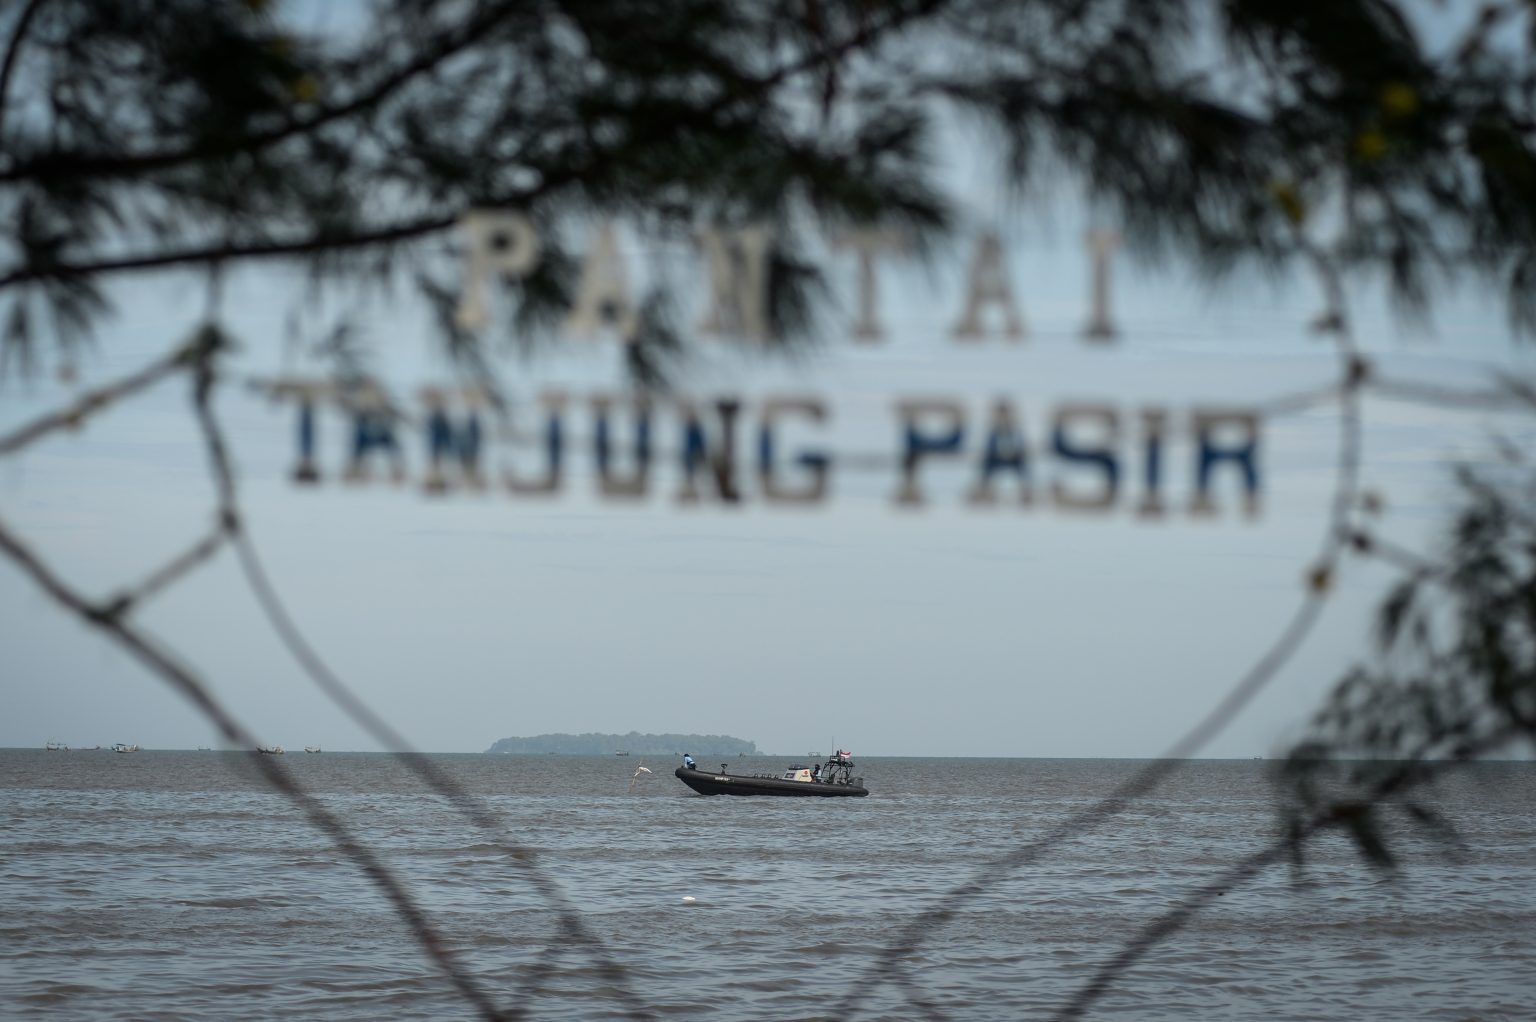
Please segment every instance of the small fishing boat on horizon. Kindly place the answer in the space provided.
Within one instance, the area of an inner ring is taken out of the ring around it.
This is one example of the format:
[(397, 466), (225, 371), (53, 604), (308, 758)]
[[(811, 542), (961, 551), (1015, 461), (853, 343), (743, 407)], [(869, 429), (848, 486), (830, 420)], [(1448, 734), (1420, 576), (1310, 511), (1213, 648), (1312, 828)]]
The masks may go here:
[(129, 744), (121, 743), (114, 743), (111, 750), (116, 753), (136, 753), (140, 751), (140, 747), (138, 743)]
[(258, 747), (256, 751), (261, 754), (268, 755), (285, 755), (285, 750), (279, 745), (265, 747)]
[(863, 777), (853, 777), (854, 763), (849, 752), (839, 750), (824, 763), (813, 768), (792, 763), (781, 776), (730, 774), (723, 762), (718, 773), (687, 766), (678, 767), (673, 774), (685, 784), (702, 795), (771, 796), (808, 797), (868, 796)]

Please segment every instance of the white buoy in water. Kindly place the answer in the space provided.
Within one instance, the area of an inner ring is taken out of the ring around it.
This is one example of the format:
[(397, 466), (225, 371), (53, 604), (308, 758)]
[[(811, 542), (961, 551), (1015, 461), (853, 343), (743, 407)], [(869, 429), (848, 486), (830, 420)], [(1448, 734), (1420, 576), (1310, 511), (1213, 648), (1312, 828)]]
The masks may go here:
[(696, 899), (692, 896), (684, 896), (681, 901), (686, 904), (691, 903), (695, 903)]

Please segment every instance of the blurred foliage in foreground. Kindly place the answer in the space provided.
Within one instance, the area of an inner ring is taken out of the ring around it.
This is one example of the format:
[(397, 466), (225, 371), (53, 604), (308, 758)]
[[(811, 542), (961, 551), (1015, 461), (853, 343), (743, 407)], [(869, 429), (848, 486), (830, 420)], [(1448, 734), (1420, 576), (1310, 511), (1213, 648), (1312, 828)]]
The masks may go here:
[[(389, 0), (337, 9), (254, 0), (12, 0), (0, 15), (0, 360), (33, 364), (48, 350), (68, 361), (109, 309), (103, 282), (125, 274), (197, 272), (214, 285), (228, 269), (278, 262), (301, 269), (304, 298), (346, 293), (360, 305), (405, 285), (438, 310), (450, 352), (477, 375), (491, 364), (488, 340), (456, 328), (452, 311), (461, 268), (453, 229), (467, 209), (496, 208), (526, 215), (543, 242), (538, 268), (506, 287), (499, 341), (525, 346), (558, 331), (593, 224), (614, 217), (644, 241), (694, 243), (702, 229), (762, 224), (771, 229), (770, 342), (814, 338), (836, 240), (852, 230), (890, 231), (917, 254), (931, 254), (960, 222), (965, 201), (947, 193), (939, 147), (970, 138), (968, 161), (993, 168), (1003, 194), (1040, 198), (1070, 180), (1141, 256), (1177, 256), (1215, 276), (1243, 263), (1279, 270), (1322, 252), (1344, 277), (1384, 276), (1403, 309), (1426, 311), (1438, 289), (1468, 275), (1502, 292), (1516, 332), (1536, 330), (1536, 10), (1522, 2), (1454, 6), (1373, 0), (883, 0)], [(1380, 663), (1347, 676), (1289, 763), (1296, 820), (1331, 812), (1378, 862), (1387, 860), (1371, 807), (1409, 788), (1415, 770), (1531, 740), (1536, 722), (1532, 467), (1514, 451), (1499, 467), (1462, 473), (1466, 503), (1444, 558), (1416, 569), (1382, 608)], [(653, 265), (622, 357), (639, 383), (662, 384), (690, 343), (667, 266)], [(358, 363), (359, 336), (344, 319), (316, 332), (344, 366)], [(1417, 820), (1436, 822), (1420, 803), (1397, 799)]]
[[(889, 230), (917, 254), (931, 253), (959, 219), (939, 166), (939, 149), (967, 139), (966, 162), (994, 168), (1003, 194), (1051, 200), (1056, 181), (1072, 180), (1142, 257), (1177, 256), (1215, 276), (1241, 264), (1285, 268), (1316, 233), (1343, 269), (1385, 277), (1404, 308), (1424, 311), (1438, 288), (1467, 274), (1504, 293), (1516, 329), (1536, 328), (1536, 17), (1525, 2), (1447, 5), (1370, 0), (881, 0), (388, 0), (352, 6), (249, 0), (11, 0), (0, 17), (6, 36), (0, 94), (0, 324), (12, 360), (37, 359), (48, 341), (69, 352), (108, 308), (102, 281), (123, 274), (189, 270), (209, 275), (256, 262), (301, 266), (315, 294), (364, 287), (362, 302), (401, 286), (438, 305), (456, 289), (452, 226), (467, 208), (520, 210), (544, 235), (545, 257), (534, 275), (509, 287), (501, 343), (532, 344), (558, 324), (593, 220), (617, 216), (642, 240), (691, 243), (705, 225), (767, 224), (773, 231), (769, 305), (776, 342), (815, 337), (831, 243), (851, 229)], [(640, 382), (658, 382), (686, 346), (665, 267), (655, 263), (624, 358)], [(483, 370), (487, 345), (442, 319), (451, 353)]]
[(1297, 859), (1303, 856), (1307, 822), (1324, 820), (1347, 831), (1366, 858), (1384, 868), (1396, 863), (1385, 815), (1397, 812), (1441, 838), (1454, 838), (1454, 830), (1435, 804), (1432, 780), (1461, 762), (1536, 753), (1536, 473), (1526, 452), (1505, 444), (1497, 461), (1456, 471), (1462, 504), (1439, 557), (1419, 564), (1388, 596), (1378, 611), (1378, 664), (1355, 669), (1344, 677), (1314, 719), (1310, 735), (1291, 750), (1280, 776), (1288, 794), (1287, 825)]

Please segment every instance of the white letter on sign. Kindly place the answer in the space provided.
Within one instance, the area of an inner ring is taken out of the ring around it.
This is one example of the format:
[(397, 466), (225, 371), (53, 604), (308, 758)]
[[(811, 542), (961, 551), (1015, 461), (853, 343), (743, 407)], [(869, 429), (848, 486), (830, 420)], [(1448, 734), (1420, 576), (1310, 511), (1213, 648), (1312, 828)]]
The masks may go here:
[(531, 222), (521, 213), (492, 210), (471, 210), (461, 217), (460, 226), (466, 238), (467, 247), (461, 296), (454, 320), (461, 329), (473, 331), (484, 327), (488, 319), (485, 288), (486, 278), (494, 272), (506, 277), (516, 278), (525, 276), (538, 266), (541, 253), (541, 242)]
[(983, 305), (994, 303), (1001, 305), (1004, 318), (1004, 336), (1011, 341), (1024, 338), (1024, 327), (1011, 292), (1001, 243), (995, 234), (989, 232), (979, 236), (968, 274), (967, 303), (961, 318), (952, 331), (957, 339), (974, 340), (986, 335), (981, 320)]
[(1083, 333), (1085, 338), (1102, 341), (1110, 340), (1118, 336), (1110, 312), (1110, 257), (1120, 244), (1120, 238), (1116, 233), (1106, 230), (1093, 230), (1086, 236), (1092, 262), (1090, 302), (1090, 317)]
[(839, 250), (852, 249), (858, 256), (858, 318), (853, 327), (853, 337), (860, 341), (871, 342), (883, 339), (884, 331), (877, 315), (877, 280), (875, 270), (875, 259), (878, 254), (898, 252), (902, 247), (898, 239), (889, 232), (871, 228), (859, 228), (841, 237), (836, 245)]
[(605, 224), (598, 230), (584, 262), (574, 305), (565, 323), (566, 330), (574, 334), (593, 335), (603, 328), (611, 328), (626, 342), (633, 341), (637, 320), (629, 294), (624, 267), (616, 246), (612, 224)]
[(767, 227), (756, 226), (730, 232), (715, 228), (705, 229), (700, 236), (708, 264), (711, 283), (709, 308), (698, 328), (701, 333), (718, 336), (734, 335), (753, 340), (765, 340), (768, 334), (768, 258), (770, 251), (771, 235)]

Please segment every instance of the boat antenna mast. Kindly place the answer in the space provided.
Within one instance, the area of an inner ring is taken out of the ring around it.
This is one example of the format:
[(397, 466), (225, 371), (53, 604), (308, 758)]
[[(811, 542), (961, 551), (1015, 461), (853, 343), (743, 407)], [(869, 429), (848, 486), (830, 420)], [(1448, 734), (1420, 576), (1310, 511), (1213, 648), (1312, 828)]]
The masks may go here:
[(853, 777), (854, 764), (851, 756), (838, 749), (834, 740), (833, 746), (834, 751), (828, 758), (821, 772), (821, 780), (826, 783), (834, 783), (851, 784), (856, 783), (860, 780)]

